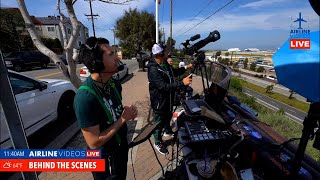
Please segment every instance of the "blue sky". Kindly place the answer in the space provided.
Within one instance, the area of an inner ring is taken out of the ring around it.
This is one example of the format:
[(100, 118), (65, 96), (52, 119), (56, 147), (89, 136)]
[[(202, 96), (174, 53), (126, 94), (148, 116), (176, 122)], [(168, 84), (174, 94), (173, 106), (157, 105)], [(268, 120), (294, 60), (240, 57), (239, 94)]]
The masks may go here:
[[(298, 17), (300, 11), (304, 19), (308, 21), (301, 27), (315, 31), (319, 31), (319, 16), (315, 13), (310, 5), (308, 0), (235, 0), (227, 6), (196, 27), (192, 29), (191, 28), (222, 7), (227, 4), (231, 0), (173, 0), (173, 37), (177, 42), (177, 48), (181, 42), (196, 34), (200, 34), (202, 39), (207, 37), (210, 31), (217, 30), (221, 33), (221, 39), (216, 42), (208, 44), (204, 49), (221, 49), (238, 48), (242, 49), (249, 48), (258, 48), (264, 50), (276, 50), (288, 38), (290, 30), (295, 28), (298, 24), (292, 22)], [(113, 34), (111, 29), (114, 25), (116, 20), (122, 16), (124, 11), (130, 8), (137, 8), (140, 10), (146, 10), (151, 13), (155, 13), (155, 0), (137, 0), (123, 6), (107, 4), (97, 1), (92, 1), (94, 14), (100, 14), (95, 23), (96, 31), (96, 35), (108, 38), (113, 43)], [(40, 16), (57, 15), (55, 0), (24, 0), (31, 15)], [(159, 7), (159, 17), (160, 27), (165, 29), (166, 38), (168, 37), (170, 24), (170, 0), (161, 0)], [(78, 0), (75, 5), (75, 11), (79, 20), (89, 28), (90, 36), (92, 33), (91, 21), (88, 21), (84, 14), (89, 14), (89, 2), (82, 0)], [(17, 7), (16, 0), (1, 0), (1, 7)], [(195, 15), (201, 11), (200, 15)]]

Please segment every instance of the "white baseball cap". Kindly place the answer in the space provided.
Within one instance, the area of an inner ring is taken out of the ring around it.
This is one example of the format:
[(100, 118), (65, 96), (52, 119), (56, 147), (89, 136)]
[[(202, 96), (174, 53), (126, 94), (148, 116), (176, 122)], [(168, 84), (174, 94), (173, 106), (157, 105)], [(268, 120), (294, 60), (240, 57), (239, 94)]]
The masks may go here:
[(152, 54), (155, 54), (153, 55), (158, 54), (162, 52), (163, 52), (164, 49), (158, 44), (154, 44), (152, 48)]

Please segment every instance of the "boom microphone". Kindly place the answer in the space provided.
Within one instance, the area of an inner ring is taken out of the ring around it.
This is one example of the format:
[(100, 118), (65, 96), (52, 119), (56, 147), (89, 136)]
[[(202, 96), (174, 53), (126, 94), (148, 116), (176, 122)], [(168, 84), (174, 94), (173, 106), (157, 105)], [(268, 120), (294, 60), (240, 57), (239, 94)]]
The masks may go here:
[(122, 71), (124, 69), (124, 65), (122, 65), (124, 64), (120, 65), (117, 67), (118, 71)]

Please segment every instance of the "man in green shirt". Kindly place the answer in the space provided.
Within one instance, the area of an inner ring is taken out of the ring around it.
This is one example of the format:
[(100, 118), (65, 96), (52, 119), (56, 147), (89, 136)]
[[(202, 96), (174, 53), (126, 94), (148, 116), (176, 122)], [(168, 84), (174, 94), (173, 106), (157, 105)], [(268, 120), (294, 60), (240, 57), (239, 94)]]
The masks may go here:
[(102, 38), (89, 37), (85, 44), (81, 45), (79, 55), (79, 60), (83, 62), (90, 72), (91, 74), (78, 90), (74, 100), (74, 107), (77, 120), (85, 140), (90, 149), (101, 149), (102, 156), (105, 160), (105, 172), (92, 172), (94, 179), (126, 179), (128, 154), (127, 131), (127, 127), (126, 122), (136, 118), (138, 112), (135, 106), (122, 106), (121, 88), (121, 84), (116, 80), (112, 78), (112, 75), (116, 73), (122, 67), (118, 67), (120, 61), (106, 39)]

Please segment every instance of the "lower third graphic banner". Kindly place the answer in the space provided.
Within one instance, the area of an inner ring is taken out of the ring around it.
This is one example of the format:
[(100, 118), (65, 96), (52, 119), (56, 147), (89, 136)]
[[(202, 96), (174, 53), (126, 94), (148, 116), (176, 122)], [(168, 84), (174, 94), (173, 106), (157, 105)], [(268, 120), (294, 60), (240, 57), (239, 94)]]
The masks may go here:
[(105, 171), (105, 160), (103, 159), (0, 159), (0, 172), (18, 172), (22, 171), (27, 172), (46, 172), (44, 171), (51, 172), (101, 172)]

